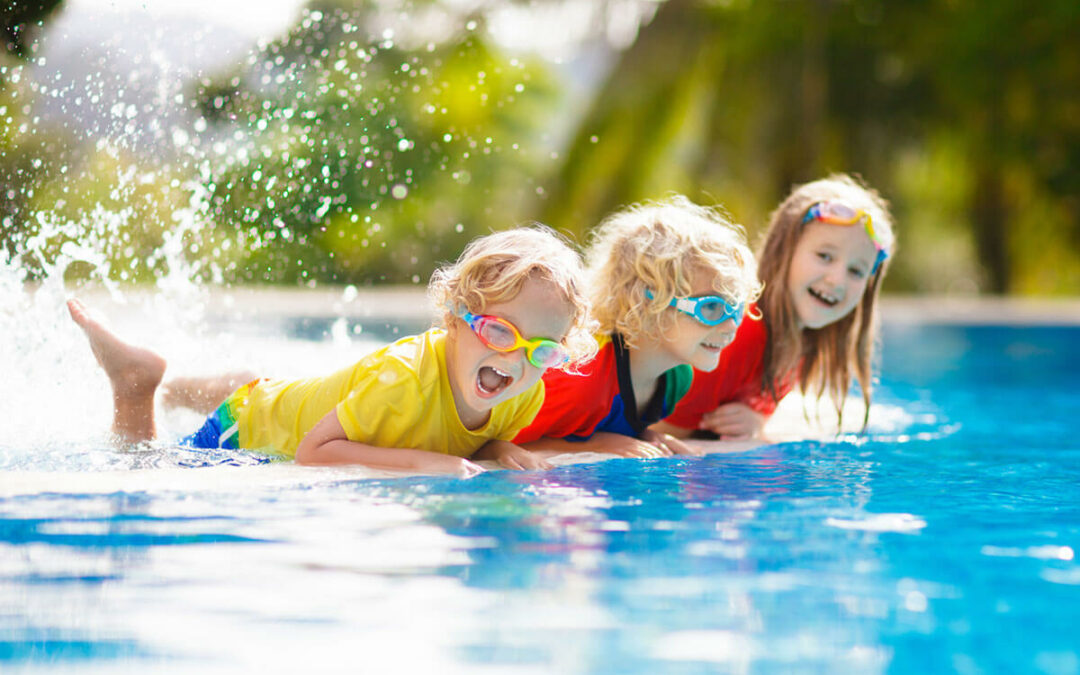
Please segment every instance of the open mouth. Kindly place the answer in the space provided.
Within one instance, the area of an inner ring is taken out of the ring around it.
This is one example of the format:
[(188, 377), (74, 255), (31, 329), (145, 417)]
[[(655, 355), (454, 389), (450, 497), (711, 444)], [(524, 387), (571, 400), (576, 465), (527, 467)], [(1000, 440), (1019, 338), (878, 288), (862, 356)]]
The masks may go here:
[(706, 342), (702, 342), (702, 346), (707, 350), (712, 351), (720, 351), (730, 344), (733, 338), (729, 337), (721, 340)]
[(477, 388), (480, 394), (485, 397), (492, 397), (497, 395), (513, 384), (514, 378), (508, 374), (496, 368), (488, 366), (484, 366), (479, 369), (477, 377)]
[(832, 307), (839, 303), (840, 298), (832, 294), (819, 291), (813, 288), (808, 289), (810, 295), (826, 306)]

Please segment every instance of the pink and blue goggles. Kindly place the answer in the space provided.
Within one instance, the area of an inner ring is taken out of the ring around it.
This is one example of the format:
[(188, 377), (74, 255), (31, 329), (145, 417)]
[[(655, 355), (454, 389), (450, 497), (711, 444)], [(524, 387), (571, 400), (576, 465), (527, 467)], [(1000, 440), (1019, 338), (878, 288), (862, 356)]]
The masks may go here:
[(854, 209), (840, 202), (834, 201), (822, 201), (811, 205), (804, 216), (801, 225), (815, 220), (827, 224), (842, 226), (851, 226), (864, 221), (866, 231), (877, 252), (876, 258), (871, 271), (873, 275), (889, 255), (885, 243), (875, 231), (870, 214), (860, 209)]
[(527, 359), (537, 368), (544, 369), (558, 366), (568, 361), (568, 352), (564, 346), (550, 339), (538, 337), (530, 340), (524, 339), (516, 327), (507, 320), (495, 316), (474, 314), (466, 310), (459, 310), (454, 313), (466, 322), (485, 346), (498, 352), (511, 352), (519, 348), (525, 348)]

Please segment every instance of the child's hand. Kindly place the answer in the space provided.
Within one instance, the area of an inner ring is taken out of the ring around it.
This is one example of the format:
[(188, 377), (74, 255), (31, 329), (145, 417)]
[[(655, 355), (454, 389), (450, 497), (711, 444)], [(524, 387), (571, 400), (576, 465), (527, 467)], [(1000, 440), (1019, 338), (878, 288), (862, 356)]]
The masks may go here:
[(720, 406), (702, 417), (698, 428), (714, 432), (723, 440), (746, 440), (760, 436), (767, 418), (742, 402), (732, 402)]
[(640, 439), (660, 449), (669, 451), (668, 454), (697, 456), (704, 456), (704, 450), (694, 445), (691, 445), (669, 434), (658, 431), (650, 428), (643, 433)]
[(460, 478), (470, 478), (486, 471), (483, 467), (467, 459), (455, 456), (430, 453), (437, 458), (430, 466), (422, 467), (423, 471), (452, 474)]
[(590, 451), (613, 454), (624, 457), (653, 458), (673, 455), (672, 450), (655, 445), (649, 441), (611, 432), (600, 432), (595, 434), (588, 440), (577, 444), (582, 451)]
[(545, 470), (553, 468), (553, 465), (526, 449), (510, 442), (497, 440), (489, 441), (475, 457), (494, 460), (507, 469), (518, 470)]

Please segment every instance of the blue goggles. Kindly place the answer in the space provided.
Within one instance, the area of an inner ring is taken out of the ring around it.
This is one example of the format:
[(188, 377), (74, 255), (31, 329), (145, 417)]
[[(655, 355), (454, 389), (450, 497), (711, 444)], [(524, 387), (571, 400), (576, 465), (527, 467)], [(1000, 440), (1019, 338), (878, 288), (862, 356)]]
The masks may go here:
[[(732, 304), (720, 296), (709, 295), (705, 296), (673, 298), (668, 305), (691, 316), (701, 323), (707, 326), (715, 326), (732, 319), (737, 326), (741, 323), (745, 310), (745, 303)], [(645, 293), (647, 298), (651, 300), (655, 297), (651, 291), (646, 289)]]

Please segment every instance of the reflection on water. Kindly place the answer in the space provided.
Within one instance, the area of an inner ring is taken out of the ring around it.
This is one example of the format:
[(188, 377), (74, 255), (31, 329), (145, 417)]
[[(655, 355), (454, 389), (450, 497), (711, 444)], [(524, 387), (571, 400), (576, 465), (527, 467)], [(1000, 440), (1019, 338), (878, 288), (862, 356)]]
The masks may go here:
[[(374, 216), (399, 208), (410, 223), (428, 220), (413, 239), (465, 239), (464, 217), (447, 212), (468, 182), (479, 213), (517, 203), (537, 185), (512, 171), (483, 172), (476, 138), (435, 130), (388, 110), (365, 137), (343, 116), (341, 127), (320, 128), (303, 88), (258, 53), (246, 65), (282, 79), (283, 89), (231, 100), (188, 101), (178, 79), (126, 78), (120, 86), (147, 85), (169, 107), (181, 95), (180, 117), (164, 119), (132, 101), (111, 101), (114, 80), (100, 90), (107, 115), (86, 153), (32, 167), (42, 190), (23, 189), (10, 213), (33, 225), (0, 253), (0, 373), (0, 669), (217, 672), (300, 669), (327, 662), (341, 670), (462, 672), (485, 668), (542, 672), (1080, 672), (1073, 608), (1080, 602), (1080, 448), (1075, 435), (1078, 329), (896, 326), (886, 330), (882, 381), (868, 434), (789, 443), (700, 459), (614, 460), (532, 473), (491, 472), (468, 481), (430, 477), (380, 478), (361, 470), (303, 468), (231, 452), (199, 453), (162, 444), (118, 451), (110, 446), (108, 386), (62, 306), (78, 277), (92, 277), (119, 332), (168, 355), (172, 374), (211, 373), (240, 367), (283, 377), (325, 372), (354, 361), (376, 345), (426, 326), (354, 317), (345, 311), (268, 321), (237, 305), (215, 317), (202, 279), (220, 282), (238, 255), (283, 240), (308, 249), (298, 230), (339, 215), (336, 233), (363, 236), (333, 260), (353, 260), (373, 249), (372, 265), (400, 255), (410, 273), (422, 251), (394, 241)], [(12, 96), (77, 107), (67, 79), (57, 79), (50, 56), (36, 66), (2, 66)], [(359, 79), (372, 57), (404, 74), (396, 47), (387, 37), (379, 49), (352, 46), (332, 72)], [(126, 151), (160, 143), (188, 160), (151, 170)], [(33, 123), (21, 98), (0, 113), (35, 142), (50, 131)], [(197, 427), (200, 416), (173, 412), (162, 417), (163, 437), (175, 438)], [(325, 140), (342, 157), (371, 156), (370, 162), (330, 171), (323, 155), (308, 155)], [(224, 187), (233, 179), (252, 188), (252, 202), (229, 211)], [(428, 95), (434, 89), (399, 73), (389, 93)], [(264, 229), (240, 227), (264, 210), (294, 219)], [(455, 199), (430, 197), (431, 218), (415, 212), (426, 181)], [(332, 86), (311, 91), (337, 102), (333, 110), (364, 108)], [(152, 282), (151, 294), (121, 293), (111, 278)], [(509, 133), (481, 143), (495, 154), (517, 146)], [(512, 98), (526, 91), (516, 67), (502, 79)], [(510, 188), (481, 182), (490, 173), (510, 176)], [(237, 129), (235, 104), (256, 106)], [(306, 72), (317, 80), (331, 64), (313, 63)]]
[[(0, 661), (9, 665), (52, 664), (206, 672), (269, 667), (310, 667), (314, 652), (384, 670), (472, 671), (479, 667), (528, 672), (849, 672), (1008, 671), (1074, 672), (1080, 659), (1069, 617), (1080, 596), (1080, 572), (1074, 552), (1080, 544), (1080, 446), (1048, 420), (1037, 437), (1001, 411), (1023, 409), (1031, 395), (1023, 380), (988, 392), (982, 364), (1070, 367), (1053, 346), (1068, 335), (1039, 330), (976, 339), (957, 329), (972, 350), (954, 372), (928, 383), (906, 376), (927, 340), (906, 340), (888, 353), (869, 436), (780, 444), (699, 459), (613, 460), (528, 473), (490, 472), (468, 481), (427, 477), (373, 478), (363, 471), (310, 469), (282, 463), (183, 469), (180, 462), (135, 468), (104, 443), (87, 443), (88, 461), (64, 440), (36, 466), (25, 453), (0, 493)], [(1077, 393), (1048, 375), (1040, 391), (1040, 410), (1076, 409)], [(167, 447), (141, 451), (147, 457), (164, 457)]]

